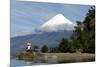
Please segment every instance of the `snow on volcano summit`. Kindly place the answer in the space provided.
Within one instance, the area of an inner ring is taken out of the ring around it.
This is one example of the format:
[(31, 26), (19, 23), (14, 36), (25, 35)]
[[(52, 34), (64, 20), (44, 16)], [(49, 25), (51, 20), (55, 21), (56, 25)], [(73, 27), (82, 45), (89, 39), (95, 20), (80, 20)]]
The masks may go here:
[(70, 30), (74, 29), (75, 24), (73, 23), (62, 15), (63, 14), (59, 14), (55, 16), (46, 22), (42, 25), (41, 25), (40, 29), (41, 27), (41, 31), (50, 32), (54, 32), (55, 31), (56, 32), (62, 30)]

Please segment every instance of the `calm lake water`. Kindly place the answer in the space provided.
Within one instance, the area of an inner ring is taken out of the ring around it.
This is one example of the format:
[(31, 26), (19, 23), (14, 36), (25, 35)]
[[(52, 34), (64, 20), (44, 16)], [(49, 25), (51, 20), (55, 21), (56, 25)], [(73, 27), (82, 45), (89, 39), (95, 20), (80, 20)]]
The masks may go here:
[(31, 61), (30, 62), (28, 61), (20, 60), (12, 59), (10, 62), (11, 67), (21, 66), (25, 66), (38, 65), (42, 65), (53, 64), (57, 64), (58, 63), (57, 56), (52, 56), (51, 58), (47, 58), (47, 56), (44, 57), (45, 61), (43, 60), (39, 61), (41, 60)]
[(44, 63), (42, 61), (42, 64), (39, 60), (38, 62), (34, 61), (29, 62), (27, 61), (21, 60), (17, 60), (13, 59), (12, 61), (11, 59), (10, 66), (12, 67), (21, 66), (25, 66), (38, 65), (42, 65), (53, 64), (58, 63), (57, 60), (53, 59), (49, 59), (48, 61)]

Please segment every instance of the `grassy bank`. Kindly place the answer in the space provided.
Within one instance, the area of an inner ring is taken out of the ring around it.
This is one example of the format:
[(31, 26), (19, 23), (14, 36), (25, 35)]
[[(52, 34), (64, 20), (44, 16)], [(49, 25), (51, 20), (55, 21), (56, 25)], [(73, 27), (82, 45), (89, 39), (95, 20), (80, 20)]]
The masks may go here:
[(53, 59), (58, 61), (58, 63), (63, 63), (76, 62), (86, 62), (95, 61), (95, 54), (83, 53), (42, 53), (42, 55), (36, 55), (38, 54), (35, 55), (31, 53), (23, 53), (15, 57), (19, 60), (32, 61), (36, 61), (47, 62), (49, 60)]
[(66, 62), (64, 63), (69, 62), (84, 62), (91, 61), (95, 61), (95, 54), (83, 53), (45, 53), (45, 55), (49, 58), (53, 56), (56, 56), (59, 63), (63, 63)]

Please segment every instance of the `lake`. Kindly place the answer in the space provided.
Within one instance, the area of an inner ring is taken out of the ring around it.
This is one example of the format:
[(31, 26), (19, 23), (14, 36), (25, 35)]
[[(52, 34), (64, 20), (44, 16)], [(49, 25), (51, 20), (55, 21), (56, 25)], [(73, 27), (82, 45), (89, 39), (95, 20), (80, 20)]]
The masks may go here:
[(47, 62), (35, 61), (30, 61), (32, 62), (21, 60), (16, 60), (14, 59), (10, 61), (10, 67), (23, 66), (27, 66), (38, 65), (42, 65), (53, 64), (58, 63), (57, 60), (53, 59), (49, 59)]
[(52, 64), (56, 64), (60, 63), (58, 64), (63, 63), (68, 63), (81, 62), (90, 62), (95, 61), (95, 54), (83, 53), (48, 53), (44, 55), (46, 56), (42, 57), (43, 59), (44, 60), (39, 60), (37, 59), (33, 61), (28, 62), (30, 61), (21, 60), (17, 60), (13, 58), (12, 60), (11, 58), (11, 64), (10, 62), (11, 67), (22, 66), (26, 66), (39, 65), (43, 65)]

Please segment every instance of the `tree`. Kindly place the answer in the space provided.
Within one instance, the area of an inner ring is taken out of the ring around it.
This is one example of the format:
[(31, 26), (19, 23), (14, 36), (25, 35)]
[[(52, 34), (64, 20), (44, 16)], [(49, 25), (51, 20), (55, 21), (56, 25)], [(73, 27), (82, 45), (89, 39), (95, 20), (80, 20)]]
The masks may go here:
[(47, 45), (43, 45), (41, 49), (41, 52), (45, 52), (44, 53), (48, 52), (48, 48)]
[(93, 5), (88, 11), (88, 13), (87, 13), (85, 18), (83, 22), (77, 21), (77, 26), (76, 26), (72, 36), (71, 38), (73, 43), (74, 48), (77, 49), (81, 49), (84, 51), (82, 52), (95, 53), (95, 8)]
[(68, 52), (69, 50), (69, 43), (67, 38), (65, 38), (67, 39), (63, 38), (58, 47), (58, 50), (61, 52)]
[(38, 46), (36, 45), (33, 46), (33, 51), (37, 52)]
[(59, 51), (58, 47), (52, 47), (54, 48), (50, 48), (50, 52), (53, 53), (58, 53)]
[(88, 40), (88, 46), (87, 51), (85, 48), (84, 51), (85, 51), (93, 53), (95, 53), (95, 7), (93, 5), (89, 10), (87, 14), (86, 15), (84, 22), (83, 20), (84, 28), (84, 33), (85, 31), (88, 35), (88, 38), (86, 37)]

